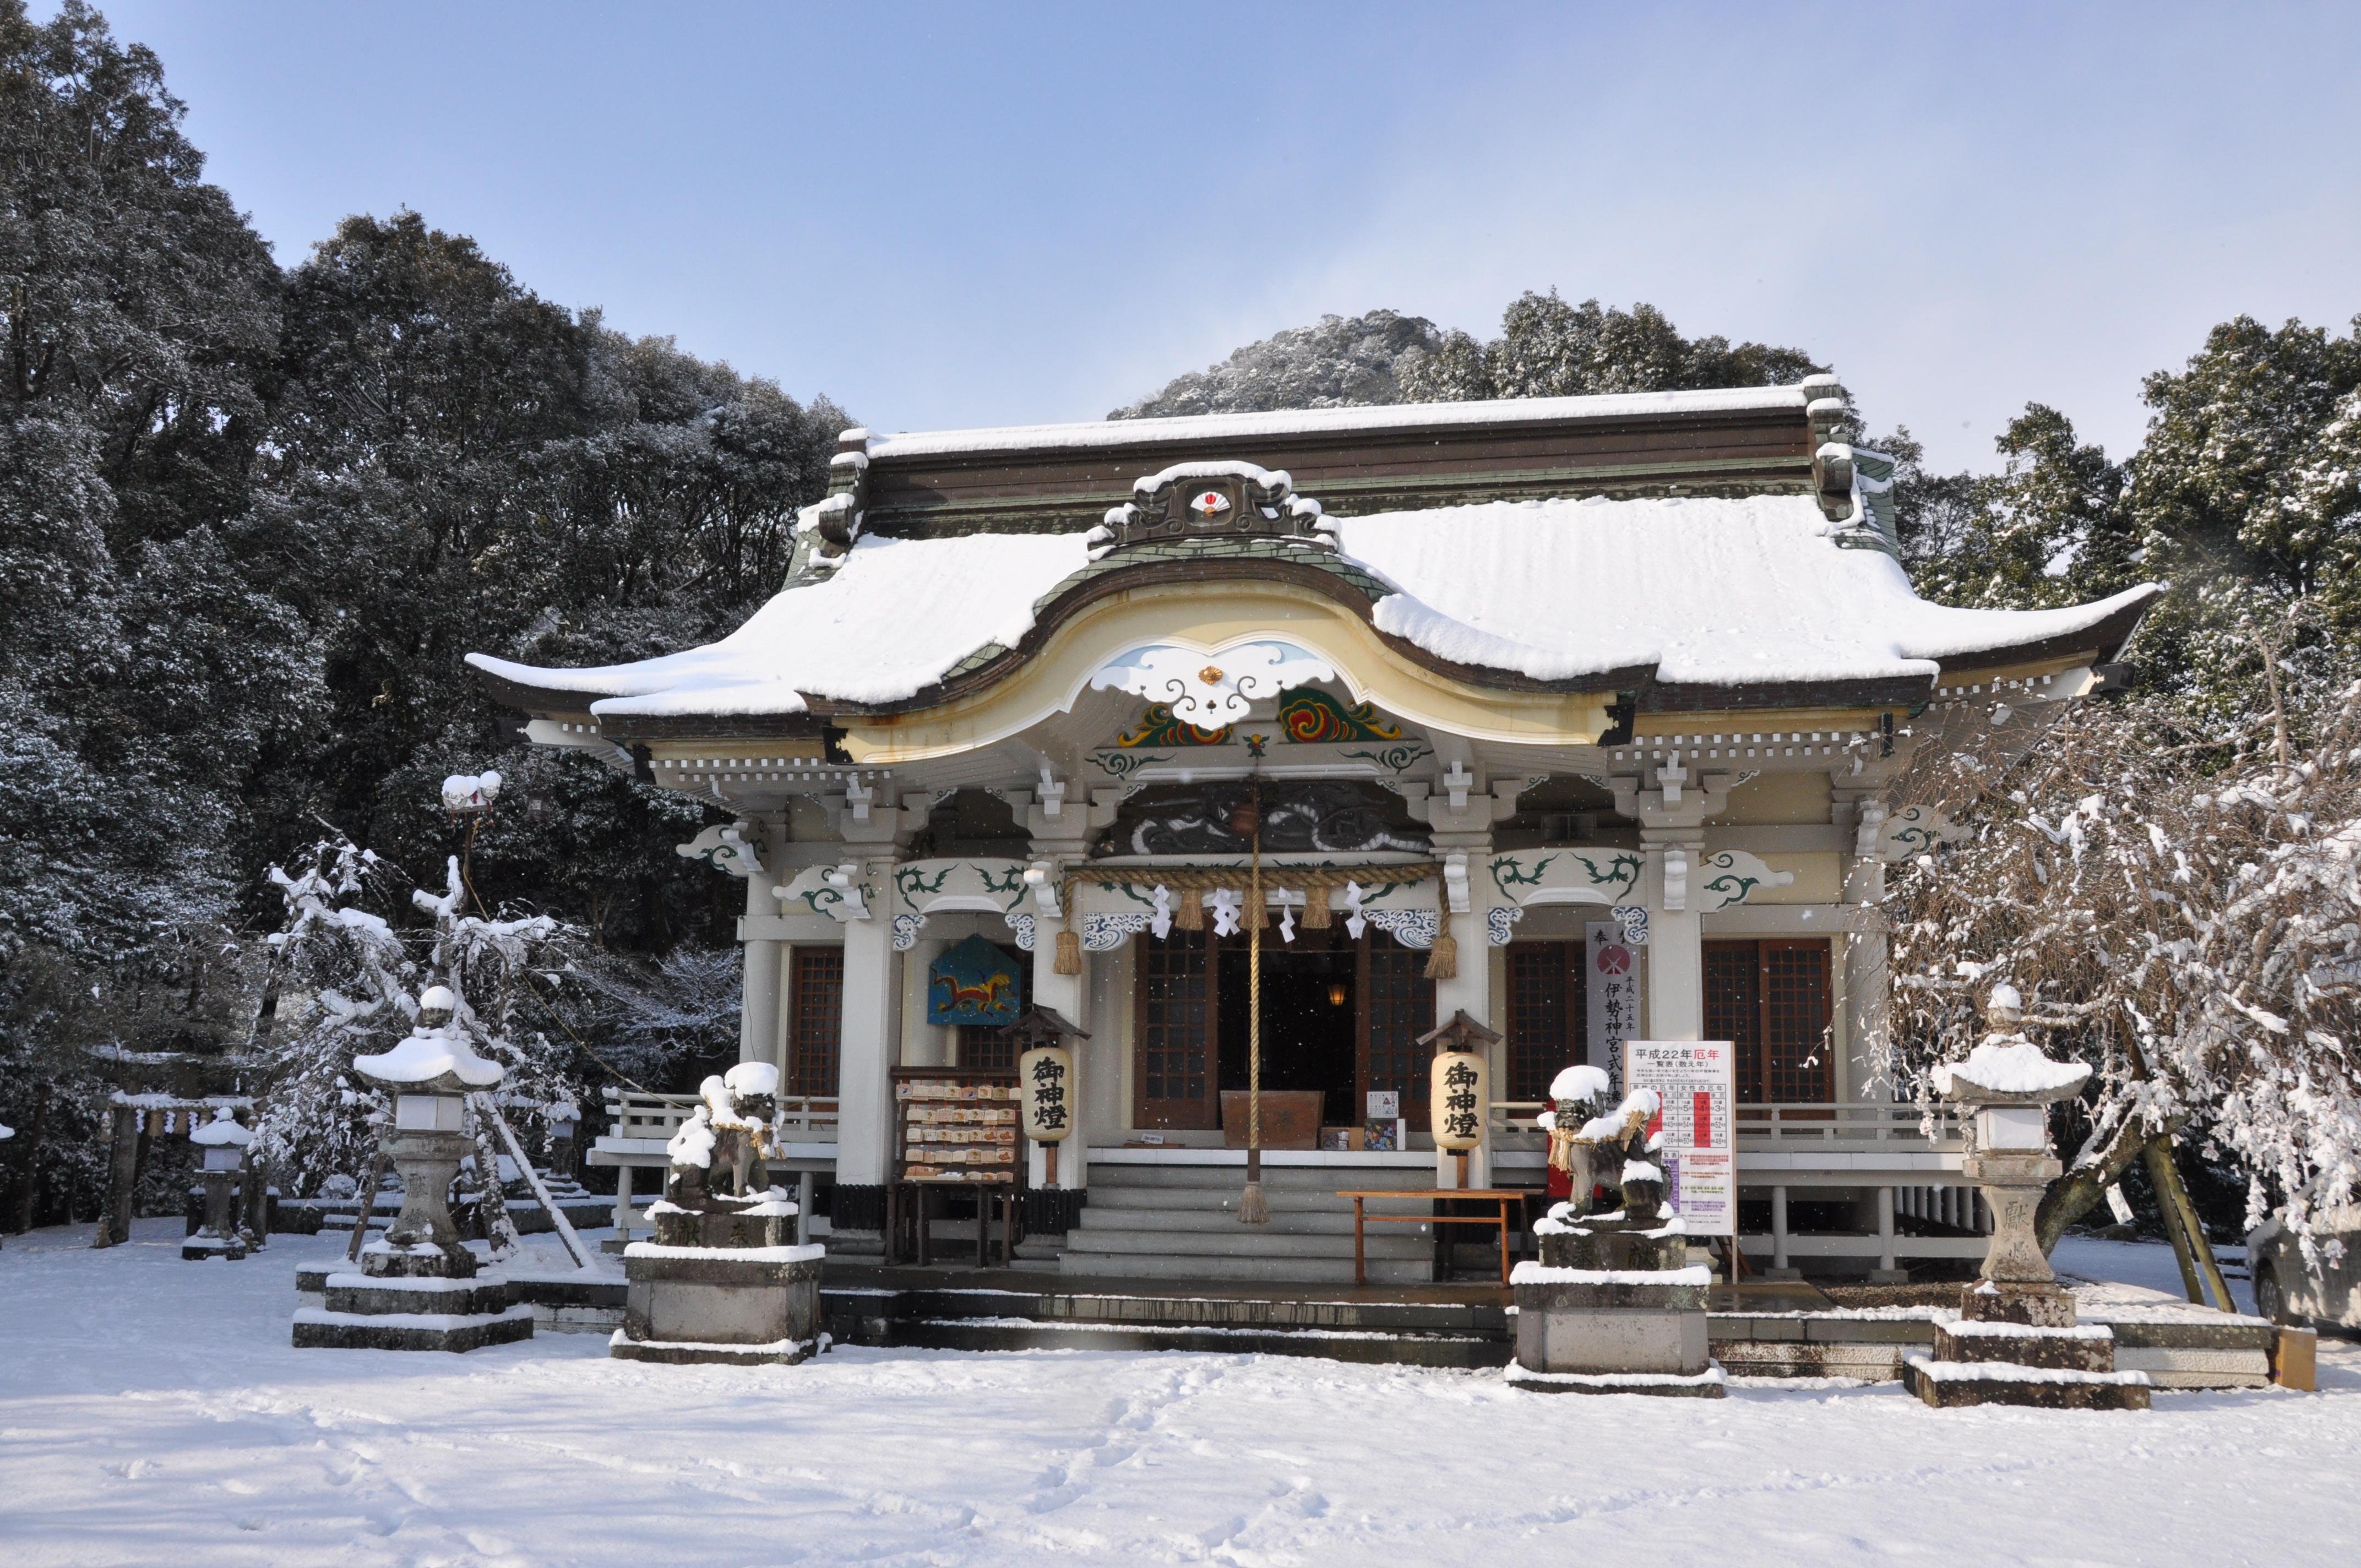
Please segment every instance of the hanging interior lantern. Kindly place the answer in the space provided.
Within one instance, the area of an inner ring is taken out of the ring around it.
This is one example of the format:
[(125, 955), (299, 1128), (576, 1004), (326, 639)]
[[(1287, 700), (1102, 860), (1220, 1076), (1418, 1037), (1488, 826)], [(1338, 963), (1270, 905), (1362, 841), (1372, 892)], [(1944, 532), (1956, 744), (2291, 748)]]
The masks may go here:
[(1345, 982), (1338, 981), (1329, 983), (1326, 992), (1328, 1003), (1333, 1007), (1341, 1008), (1345, 1005), (1349, 998), (1349, 989)]

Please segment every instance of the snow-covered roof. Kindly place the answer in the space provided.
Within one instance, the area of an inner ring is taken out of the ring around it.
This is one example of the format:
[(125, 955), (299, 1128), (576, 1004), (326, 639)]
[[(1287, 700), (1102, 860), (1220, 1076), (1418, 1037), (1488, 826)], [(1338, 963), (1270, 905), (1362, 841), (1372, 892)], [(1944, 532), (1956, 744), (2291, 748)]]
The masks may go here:
[[(1331, 520), (1340, 564), (1378, 579), (1373, 624), (1442, 661), (1554, 683), (1648, 669), (1662, 685), (1735, 687), (1932, 679), (1946, 663), (2090, 632), (2154, 595), (2147, 586), (2093, 604), (2040, 612), (1950, 609), (1919, 599), (1899, 564), (1881, 550), (1840, 548), (1812, 495), (1773, 494), (1737, 498), (1568, 499), (1489, 502)], [(807, 712), (809, 697), (858, 705), (889, 705), (918, 696), (982, 648), (1016, 646), (1070, 579), (1091, 565), (1093, 546), (1084, 533), (982, 533), (938, 538), (861, 537), (828, 576), (782, 591), (730, 636), (710, 645), (628, 664), (555, 671), (473, 653), (469, 663), (490, 675), (539, 692), (583, 695), (599, 717), (771, 716)]]
[(1805, 409), (1815, 391), (1806, 385), (1279, 411), (896, 433), (881, 436), (862, 432), (872, 459), (1156, 444), (1183, 440), (1195, 443), (1463, 425), (1503, 425), (1686, 414)]

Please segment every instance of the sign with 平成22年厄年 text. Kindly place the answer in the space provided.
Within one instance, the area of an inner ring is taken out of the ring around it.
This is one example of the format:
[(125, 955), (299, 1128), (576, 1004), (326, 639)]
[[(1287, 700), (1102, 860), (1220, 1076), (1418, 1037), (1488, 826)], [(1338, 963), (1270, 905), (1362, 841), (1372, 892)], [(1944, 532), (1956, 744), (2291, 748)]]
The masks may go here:
[(1730, 1042), (1627, 1040), (1624, 1045), (1626, 1091), (1650, 1088), (1661, 1096), (1660, 1118), (1650, 1133), (1661, 1133), (1661, 1163), (1666, 1181), (1665, 1204), (1683, 1218), (1690, 1236), (1736, 1234), (1736, 1174), (1734, 1152), (1734, 1049)]

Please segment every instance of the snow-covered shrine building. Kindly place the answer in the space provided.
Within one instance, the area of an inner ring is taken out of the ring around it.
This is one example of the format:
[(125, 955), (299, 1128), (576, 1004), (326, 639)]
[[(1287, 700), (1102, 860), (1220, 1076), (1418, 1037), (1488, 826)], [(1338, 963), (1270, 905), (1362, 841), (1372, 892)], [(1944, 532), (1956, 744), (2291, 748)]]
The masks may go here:
[[(1452, 1183), (1428, 1136), (1425, 1033), (1460, 1010), (1493, 1030), (1490, 1126), (1472, 1181), (1540, 1187), (1543, 1153), (1530, 1121), (1554, 1073), (1572, 1061), (1612, 1067), (1624, 1037), (1737, 1043), (1741, 1221), (1753, 1266), (1894, 1266), (1897, 1256), (1982, 1254), (1957, 1146), (1872, 1082), (1864, 1052), (1883, 1017), (1883, 869), (1944, 825), (1924, 810), (1888, 813), (1881, 795), (1944, 722), (2085, 694), (2130, 634), (2156, 589), (2040, 613), (1943, 609), (1915, 596), (1894, 548), (1885, 459), (1837, 442), (1841, 389), (1818, 377), (1787, 388), (1246, 414), (840, 438), (829, 496), (805, 512), (787, 585), (738, 631), (715, 644), (612, 668), (550, 669), (472, 655), (493, 696), (529, 717), (528, 734), (732, 812), (693, 849), (745, 883), (743, 1056), (780, 1064), (805, 1125), (796, 1161), (832, 1178), (833, 1249), (857, 1251), (911, 1160), (895, 1089), (915, 1069), (1008, 1072), (1018, 1044), (1004, 1027), (936, 1025), (950, 950), (1005, 958), (1009, 989), (1077, 1025), (1071, 1135), (1050, 1197), (1040, 1146), (1023, 1150), (1032, 1229), (1066, 1236), (1061, 1267), (1080, 1274), (1350, 1278), (1351, 1240), (1334, 1226), (1210, 1223), (1240, 1185), (1235, 1092), (1246, 1086), (1246, 841), (1231, 815), (1252, 792), (1262, 807), (1265, 1129), (1291, 1091), (1293, 1141), (1359, 1146), (1272, 1150), (1266, 1177), (1308, 1190)], [(662, 1113), (642, 1108), (592, 1159), (660, 1165)], [(1375, 1277), (1425, 1277), (1420, 1248), (1394, 1239)]]

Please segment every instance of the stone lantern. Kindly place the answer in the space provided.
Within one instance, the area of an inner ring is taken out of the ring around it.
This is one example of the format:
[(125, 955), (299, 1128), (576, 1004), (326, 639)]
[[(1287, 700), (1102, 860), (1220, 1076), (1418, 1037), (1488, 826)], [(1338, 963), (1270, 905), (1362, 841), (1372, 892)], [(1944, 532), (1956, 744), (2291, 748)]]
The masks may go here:
[(2049, 1151), (2048, 1107), (2078, 1095), (2090, 1074), (2088, 1065), (2054, 1060), (2020, 1032), (2024, 1010), (2019, 992), (2005, 983), (1995, 986), (1985, 1007), (1989, 1033), (1962, 1062), (1942, 1064), (1934, 1072), (1936, 1085), (1949, 1100), (1971, 1111), (1970, 1152), (1963, 1163), (1964, 1173), (1981, 1188), (1995, 1224), (1979, 1277), (2024, 1306), (2020, 1322), (2070, 1321), (2071, 1311), (2043, 1254), (2035, 1231), (2035, 1214), (2048, 1186), (2062, 1173), (2062, 1165)]
[(401, 1179), (402, 1208), (384, 1236), (362, 1248), (360, 1275), (329, 1275), (324, 1281), (326, 1310), (299, 1309), (293, 1324), (295, 1346), (461, 1351), (532, 1336), (532, 1307), (515, 1304), (506, 1282), (476, 1282), (477, 1259), (459, 1236), (447, 1207), (447, 1190), (473, 1145), (466, 1130), (466, 1096), (497, 1087), (505, 1069), (474, 1055), (464, 1029), (455, 1022), (456, 998), (439, 983), (422, 992), (414, 1031), (388, 1052), (355, 1058), (355, 1070), (394, 1094), (394, 1113), (382, 1147)]
[(215, 1110), (214, 1119), (191, 1132), (191, 1141), (200, 1151), (202, 1178), (205, 1195), (203, 1225), (182, 1245), (182, 1258), (192, 1260), (219, 1257), (239, 1261), (247, 1255), (247, 1245), (237, 1226), (232, 1202), (232, 1185), (255, 1135), (237, 1123), (231, 1108), (223, 1105)]
[(550, 1146), (549, 1160), (551, 1176), (558, 1181), (570, 1183), (577, 1175), (578, 1137), (581, 1117), (580, 1106), (569, 1099), (548, 1103), (544, 1113)]
[(1937, 1324), (1933, 1354), (1908, 1357), (1903, 1369), (1905, 1387), (1936, 1408), (1996, 1403), (2059, 1408), (2146, 1409), (2149, 1389), (2145, 1373), (2114, 1371), (2113, 1332), (2103, 1325), (2080, 1326), (2072, 1296), (2059, 1287), (2038, 1243), (2035, 1222), (2041, 1198), (2063, 1168), (2049, 1148), (2048, 1121), (2050, 1105), (2077, 1096), (2091, 1074), (2088, 1065), (2052, 1059), (2022, 1032), (2024, 1003), (2015, 986), (1995, 984), (1985, 1004), (1988, 1033), (1962, 1061), (1942, 1064), (1932, 1074), (1938, 1090), (1971, 1113), (1970, 1153), (1963, 1161), (1963, 1173), (1979, 1186), (1995, 1225), (1977, 1283), (1962, 1288), (1959, 1322)]
[(500, 1084), (505, 1069), (476, 1057), (453, 1018), (456, 1000), (446, 987), (436, 985), (422, 993), (417, 1027), (390, 1051), (355, 1058), (356, 1071), (394, 1092), (394, 1117), (385, 1148), (403, 1184), (403, 1206), (384, 1238), (363, 1250), (363, 1272), (379, 1277), (466, 1278), (477, 1272), (474, 1255), (463, 1243), (447, 1208), (447, 1190), (473, 1146), (466, 1132), (465, 1096)]

